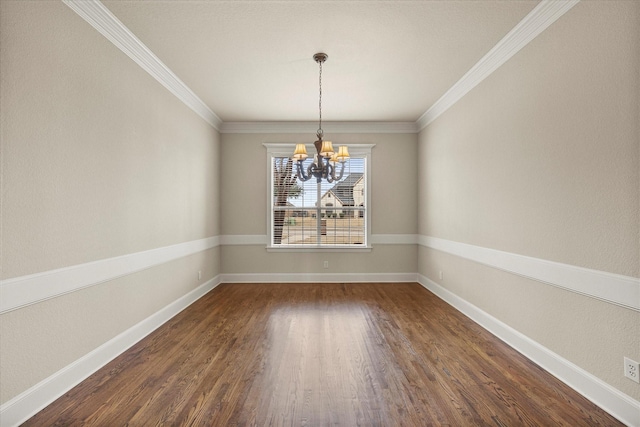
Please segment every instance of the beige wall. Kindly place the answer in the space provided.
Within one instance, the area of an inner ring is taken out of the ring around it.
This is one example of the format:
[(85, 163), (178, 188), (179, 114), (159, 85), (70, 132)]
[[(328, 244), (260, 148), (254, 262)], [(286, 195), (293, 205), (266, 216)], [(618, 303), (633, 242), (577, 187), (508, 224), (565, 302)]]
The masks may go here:
[[(0, 2), (2, 190), (2, 279), (7, 279), (215, 236), (267, 235), (266, 143), (313, 141), (314, 129), (304, 134), (219, 134), (62, 3), (5, 1)], [(327, 134), (327, 138), (346, 144), (372, 143), (372, 234), (426, 235), (634, 277), (640, 276), (640, 163), (639, 2), (582, 2), (419, 134)], [(0, 315), (0, 403), (14, 397), (198, 286), (195, 271), (203, 271), (203, 281), (225, 273), (326, 273), (316, 253), (268, 253), (263, 245), (218, 247), (69, 294)], [(324, 253), (336, 273), (413, 273), (417, 271), (639, 401), (638, 386), (621, 376), (622, 355), (640, 360), (640, 322), (639, 313), (415, 245), (375, 245), (370, 253)]]
[[(419, 136), (419, 201), (419, 234), (426, 235), (602, 271), (636, 277), (640, 277), (640, 102), (640, 3), (582, 1), (429, 126)], [(418, 271), (463, 298), (636, 399), (640, 399), (638, 385), (622, 376), (623, 355), (640, 361), (640, 313), (532, 281), (421, 247)], [(444, 271), (444, 281), (438, 279), (438, 271)]]
[[(219, 134), (61, 2), (1, 1), (1, 121), (2, 165), (2, 279), (8, 279), (219, 235)], [(219, 273), (219, 247), (164, 265), (1, 315), (0, 320), (0, 400), (4, 402), (57, 371)], [(202, 281), (197, 281), (197, 271), (203, 271)]]
[[(415, 234), (417, 230), (417, 165), (415, 161), (417, 153), (417, 134), (334, 134), (326, 133), (325, 138), (337, 144), (375, 144), (371, 157), (371, 234)], [(302, 141), (313, 141), (315, 134), (312, 128), (308, 134), (222, 134), (222, 153), (221, 226), (223, 235), (263, 235), (266, 241), (267, 219), (267, 153), (263, 143), (294, 143)], [(323, 260), (329, 260), (331, 272), (350, 273), (382, 272), (387, 273), (416, 273), (416, 245), (375, 245), (369, 253), (330, 253), (319, 257), (317, 253), (307, 253), (299, 254), (266, 252), (266, 244), (250, 246), (226, 246), (222, 248), (223, 272), (228, 274), (249, 273), (326, 273), (322, 265)]]

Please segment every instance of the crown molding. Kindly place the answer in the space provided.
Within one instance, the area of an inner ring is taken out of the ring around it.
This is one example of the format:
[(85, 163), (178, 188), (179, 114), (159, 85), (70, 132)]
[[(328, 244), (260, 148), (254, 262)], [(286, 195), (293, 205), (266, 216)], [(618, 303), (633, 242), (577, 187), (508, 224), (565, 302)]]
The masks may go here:
[[(222, 133), (306, 133), (316, 131), (316, 122), (224, 122), (183, 82), (115, 16), (98, 0), (61, 0), (69, 7), (138, 64), (161, 84), (214, 128)], [(326, 122), (326, 128), (333, 133), (417, 133), (421, 131), (498, 68), (581, 0), (543, 0), (439, 99), (415, 122), (369, 122), (365, 121), (341, 122)]]
[[(356, 121), (334, 121), (332, 122), (323, 122), (323, 128), (325, 134), (336, 133), (361, 133), (383, 134), (406, 133), (418, 133), (417, 122), (378, 122)], [(220, 133), (315, 133), (317, 129), (318, 123), (309, 121), (291, 122), (286, 122), (224, 122), (220, 129)]]
[(503, 64), (512, 57), (537, 36), (579, 2), (581, 0), (543, 0), (501, 40), (484, 56), (416, 121), (417, 129), (421, 131)]
[[(214, 128), (222, 133), (306, 133), (315, 132), (317, 128), (317, 123), (309, 121), (291, 122), (224, 122), (141, 41), (114, 15), (98, 0), (61, 0), (69, 7), (146, 71), (161, 84)], [(416, 122), (384, 122), (346, 121), (344, 122), (325, 122), (325, 128), (332, 133), (418, 133)]]
[(152, 76), (161, 84), (214, 128), (219, 131), (223, 121), (182, 81), (114, 15), (98, 0), (62, 0), (63, 2)]

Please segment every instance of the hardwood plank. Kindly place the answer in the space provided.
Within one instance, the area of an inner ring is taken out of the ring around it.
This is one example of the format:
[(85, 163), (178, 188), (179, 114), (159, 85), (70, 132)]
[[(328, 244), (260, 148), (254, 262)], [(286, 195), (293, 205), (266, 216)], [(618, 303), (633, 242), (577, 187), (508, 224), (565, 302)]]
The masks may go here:
[(619, 422), (416, 283), (369, 283), (359, 284), (222, 284), (26, 422), (25, 426), (59, 425), (70, 426), (82, 425), (299, 426), (424, 426), (439, 425), (622, 426)]

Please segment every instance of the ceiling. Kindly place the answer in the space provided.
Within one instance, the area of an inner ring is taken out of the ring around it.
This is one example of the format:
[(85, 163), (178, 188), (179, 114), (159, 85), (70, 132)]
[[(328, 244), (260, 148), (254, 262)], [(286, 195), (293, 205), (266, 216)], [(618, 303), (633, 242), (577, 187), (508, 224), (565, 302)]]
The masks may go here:
[(203, 101), (223, 122), (296, 121), (313, 121), (318, 119), (318, 66), (312, 58), (316, 52), (325, 52), (329, 56), (323, 67), (323, 121), (346, 121), (414, 122), (537, 5), (539, 1), (442, 0), (438, 1), (142, 1), (103, 0), (103, 4)]

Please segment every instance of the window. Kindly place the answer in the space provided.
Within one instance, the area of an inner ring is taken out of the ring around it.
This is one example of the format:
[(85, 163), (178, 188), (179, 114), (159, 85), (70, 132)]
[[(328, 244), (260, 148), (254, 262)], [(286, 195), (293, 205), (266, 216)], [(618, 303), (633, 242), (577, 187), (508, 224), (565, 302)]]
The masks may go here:
[[(331, 183), (323, 179), (319, 184), (315, 177), (303, 182), (297, 179), (297, 165), (290, 157), (295, 146), (291, 144), (265, 144), (268, 153), (269, 193), (269, 217), (268, 224), (270, 248), (356, 249), (369, 247), (369, 216), (368, 208), (370, 156), (372, 145), (349, 145), (351, 158), (345, 162), (342, 177)], [(303, 162), (305, 169), (313, 162), (313, 155)], [(339, 176), (343, 164), (337, 164), (335, 176)], [(311, 144), (306, 148), (309, 153), (315, 152), (315, 147)]]

